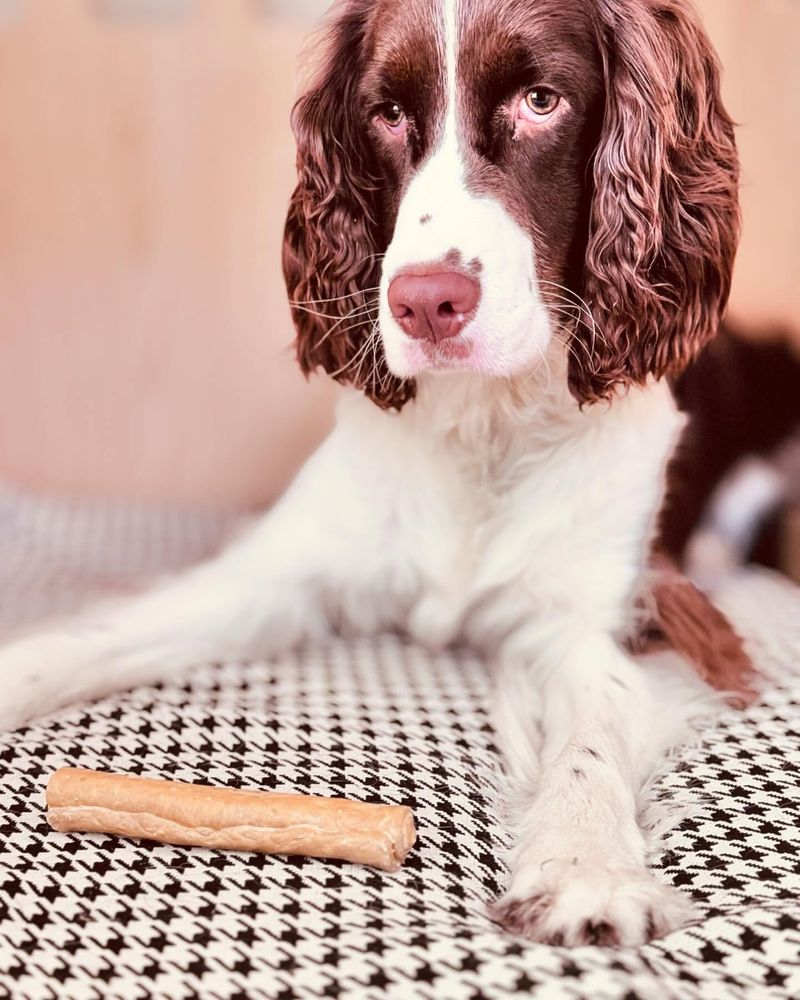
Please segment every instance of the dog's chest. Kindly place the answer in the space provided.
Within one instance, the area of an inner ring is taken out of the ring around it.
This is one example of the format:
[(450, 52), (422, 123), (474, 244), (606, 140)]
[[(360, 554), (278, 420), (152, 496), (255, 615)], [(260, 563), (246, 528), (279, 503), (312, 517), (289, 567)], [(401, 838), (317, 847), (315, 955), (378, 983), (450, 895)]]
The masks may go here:
[(428, 484), (428, 502), (416, 505), (416, 522), (412, 529), (421, 542), (411, 549), (421, 586), (407, 625), (416, 639), (433, 645), (452, 642), (465, 633), (467, 624), (477, 607), (484, 614), (495, 605), (516, 603), (532, 606), (557, 584), (560, 572), (571, 552), (591, 545), (595, 533), (580, 515), (584, 504), (580, 484), (557, 454), (509, 455), (499, 461), (473, 461), (476, 457), (452, 453), (440, 458)]
[(604, 627), (619, 627), (619, 616), (639, 578), (663, 490), (664, 468), (681, 423), (667, 393), (660, 390), (633, 395), (601, 414), (561, 429), (537, 426), (491, 435), (485, 443), (452, 435), (438, 447), (427, 447), (418, 462), (413, 510), (405, 536), (415, 539), (407, 551), (415, 563), (421, 585), (408, 620), (409, 629), (418, 640), (437, 645), (465, 638), (473, 645), (494, 645), (517, 622), (576, 606)]
[[(492, 422), (481, 410), (462, 410), (462, 418), (445, 424), (448, 413), (417, 409), (397, 415), (378, 415), (357, 401), (345, 412), (337, 458), (353, 477), (352, 532), (360, 555), (349, 568), (348, 576), (370, 582), (366, 593), (361, 587), (352, 617), (360, 623), (372, 607), (371, 621), (404, 627), (419, 640), (433, 646), (465, 638), (474, 646), (492, 645), (513, 622), (576, 609), (605, 628), (613, 628), (641, 572), (663, 488), (663, 471), (682, 422), (665, 385), (632, 391), (609, 407), (537, 413), (528, 424), (500, 412)], [(376, 571), (358, 574), (362, 562)]]

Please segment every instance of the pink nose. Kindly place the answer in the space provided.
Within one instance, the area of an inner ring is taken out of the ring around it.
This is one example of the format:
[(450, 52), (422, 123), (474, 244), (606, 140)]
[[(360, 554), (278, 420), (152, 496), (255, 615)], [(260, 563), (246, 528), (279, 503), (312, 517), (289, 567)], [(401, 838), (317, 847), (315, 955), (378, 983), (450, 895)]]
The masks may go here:
[(436, 342), (459, 334), (480, 300), (480, 286), (477, 281), (461, 273), (441, 271), (424, 275), (407, 274), (398, 276), (391, 282), (388, 292), (388, 303), (392, 314), (406, 334), (411, 337)]

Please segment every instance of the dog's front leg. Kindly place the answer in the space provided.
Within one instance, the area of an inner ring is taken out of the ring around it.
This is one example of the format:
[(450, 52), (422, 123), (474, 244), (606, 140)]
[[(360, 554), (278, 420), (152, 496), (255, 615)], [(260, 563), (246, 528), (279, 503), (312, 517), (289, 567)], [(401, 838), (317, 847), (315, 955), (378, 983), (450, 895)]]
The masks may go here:
[[(591, 634), (569, 640), (557, 639), (533, 661), (515, 658), (505, 664), (498, 693), (497, 727), (509, 764), (517, 822), (510, 889), (494, 907), (495, 918), (510, 930), (535, 940), (558, 944), (636, 945), (683, 924), (691, 908), (686, 899), (674, 889), (658, 883), (647, 869), (645, 837), (637, 821), (637, 797), (655, 762), (668, 746), (672, 735), (662, 723), (669, 715), (644, 669), (607, 635)], [(693, 692), (676, 693), (676, 711), (685, 713)]]
[(337, 623), (368, 630), (385, 624), (374, 606), (387, 565), (395, 554), (376, 509), (386, 518), (392, 515), (389, 501), (373, 507), (373, 496), (361, 496), (336, 432), (308, 462), (292, 488), (276, 507), (218, 557), (136, 597), (94, 608), (0, 647), (0, 731), (10, 729), (68, 703), (97, 697), (112, 691), (161, 681), (194, 665), (225, 656), (271, 655), (327, 634), (331, 613)]

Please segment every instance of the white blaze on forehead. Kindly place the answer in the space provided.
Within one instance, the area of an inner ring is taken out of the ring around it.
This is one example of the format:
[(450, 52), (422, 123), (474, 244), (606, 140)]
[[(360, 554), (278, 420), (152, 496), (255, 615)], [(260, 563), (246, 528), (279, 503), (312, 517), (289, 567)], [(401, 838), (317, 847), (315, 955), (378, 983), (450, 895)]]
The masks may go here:
[[(444, 83), (444, 105), (441, 132), (426, 161), (411, 182), (402, 202), (396, 228), (393, 249), (400, 257), (398, 265), (436, 259), (454, 248), (458, 248), (459, 221), (473, 199), (468, 195), (465, 185), (465, 164), (461, 156), (458, 121), (457, 72), (459, 37), (459, 9), (461, 0), (440, 0), (437, 9), (440, 56)], [(419, 232), (419, 219), (424, 216), (430, 216), (432, 221), (423, 234)], [(395, 257), (393, 253), (388, 255), (390, 263)]]
[(457, 71), (459, 36), (459, 8), (460, 0), (443, 0), (444, 4), (446, 91), (446, 107), (441, 154), (456, 161), (458, 165), (459, 178), (463, 173), (458, 154), (458, 111), (457, 88)]

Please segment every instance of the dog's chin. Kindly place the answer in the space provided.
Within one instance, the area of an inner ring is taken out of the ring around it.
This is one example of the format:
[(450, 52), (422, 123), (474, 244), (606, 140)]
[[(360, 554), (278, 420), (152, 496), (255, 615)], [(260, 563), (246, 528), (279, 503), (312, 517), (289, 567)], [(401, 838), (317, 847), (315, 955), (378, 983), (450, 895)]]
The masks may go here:
[(459, 336), (435, 342), (420, 340), (412, 340), (400, 346), (403, 354), (402, 366), (407, 373), (406, 377), (418, 375), (424, 372), (481, 371), (480, 355), (476, 352), (475, 344), (464, 338)]
[(426, 373), (443, 374), (456, 372), (469, 373), (494, 378), (513, 378), (530, 373), (542, 363), (542, 354), (537, 351), (501, 352), (494, 350), (474, 339), (461, 336), (450, 338), (436, 342), (414, 340), (404, 336), (390, 341), (384, 339), (384, 351), (389, 369), (397, 378), (410, 379)]

